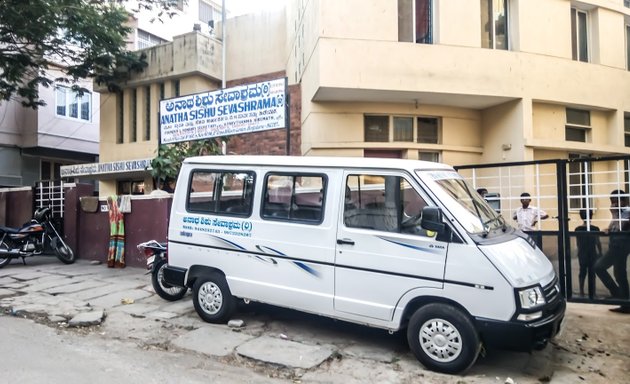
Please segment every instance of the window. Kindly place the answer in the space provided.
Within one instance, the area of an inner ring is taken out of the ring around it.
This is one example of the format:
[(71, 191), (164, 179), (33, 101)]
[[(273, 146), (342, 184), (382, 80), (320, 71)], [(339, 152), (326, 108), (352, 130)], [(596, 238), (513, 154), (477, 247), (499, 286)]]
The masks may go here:
[(80, 92), (64, 86), (56, 86), (55, 89), (56, 111), (56, 115), (84, 121), (91, 121), (91, 93), (86, 91), (81, 94)]
[(417, 132), (418, 130), (417, 139), (417, 143), (439, 144), (441, 141), (440, 134), (440, 130), (439, 119), (435, 118), (427, 117), (417, 117)]
[(390, 125), (393, 126), (393, 133), (392, 137), (394, 142), (412, 142), (432, 144), (441, 144), (441, 137), (440, 119), (433, 117), (415, 117), (386, 116), (364, 115), (364, 137), (365, 142), (390, 142)]
[(140, 195), (144, 194), (144, 180), (121, 180), (117, 182), (117, 195), (126, 195), (130, 194), (135, 195)]
[(144, 135), (143, 138), (146, 141), (150, 140), (151, 136), (151, 97), (150, 86), (145, 86), (144, 90), (145, 102), (144, 101), (145, 109)]
[(174, 96), (177, 97), (181, 96), (180, 95), (180, 80), (178, 79), (173, 81), (173, 87), (175, 94)]
[(566, 108), (566, 112), (565, 141), (587, 142), (589, 138), (589, 133), (591, 128), (590, 123), (590, 111), (584, 110)]
[(116, 94), (117, 99), (117, 124), (116, 143), (123, 143), (124, 135), (124, 93), (121, 91)]
[(261, 215), (264, 219), (296, 221), (314, 224), (319, 223), (323, 220), (323, 209), (325, 200), (326, 182), (325, 176), (321, 175), (297, 174), (274, 174), (272, 173), (267, 175), (265, 183), (264, 196)]
[(387, 175), (378, 175), (358, 174), (348, 176), (345, 189), (344, 224), (348, 227), (370, 229), (382, 231), (413, 234), (426, 236), (426, 232), (420, 228), (417, 221), (423, 208), (427, 205), (424, 199), (414, 190), (409, 182), (404, 177)]
[(589, 62), (588, 51), (588, 33), (587, 24), (588, 18), (586, 12), (579, 10), (575, 8), (571, 8), (571, 30), (572, 52), (572, 56), (573, 60), (585, 62)]
[(432, 0), (398, 0), (398, 27), (399, 41), (406, 42), (413, 42), (425, 44), (433, 44), (432, 7)]
[(84, 93), (81, 97), (80, 100), (80, 117), (82, 120), (89, 121), (91, 120), (91, 99), (90, 95)]
[(134, 88), (132, 91), (130, 105), (130, 116), (131, 120), (130, 125), (130, 142), (137, 142), (137, 89)]
[(587, 207), (587, 200), (588, 202), (588, 207), (593, 208), (592, 185), (592, 163), (583, 159), (588, 159), (591, 155), (575, 154), (569, 154), (568, 172), (569, 192), (569, 208), (577, 210)]
[(587, 141), (586, 132), (584, 129), (576, 128), (567, 126), (565, 129), (566, 141), (585, 142)]
[(482, 47), (486, 48), (507, 50), (509, 48), (508, 39), (508, 31), (509, 27), (508, 20), (508, 0), (481, 0), (481, 23)]
[(418, 153), (418, 159), (423, 161), (436, 162), (440, 162), (440, 152), (420, 151)]
[(221, 10), (215, 7), (211, 4), (207, 3), (204, 1), (199, 1), (199, 20), (207, 24), (211, 21), (220, 21), (222, 17)]
[(400, 141), (413, 142), (413, 117), (393, 117), (394, 127), (394, 141)]
[(143, 30), (139, 29), (137, 31), (137, 49), (143, 49), (151, 47), (165, 42), (167, 41), (157, 36)]
[(66, 96), (68, 89), (64, 87), (57, 87), (55, 91), (56, 95), (56, 114), (60, 116), (67, 116), (66, 112), (67, 108)]
[(40, 173), (40, 180), (50, 180), (51, 178), (51, 163), (48, 161), (43, 161), (41, 162)]
[(365, 142), (389, 142), (389, 116), (367, 116), (367, 114), (364, 118), (364, 122)]
[(626, 115), (624, 118), (624, 142), (626, 147), (630, 147), (630, 115)]
[(237, 216), (249, 216), (251, 213), (254, 183), (254, 176), (253, 172), (232, 171), (193, 171), (187, 201), (187, 210), (191, 212), (221, 214)]

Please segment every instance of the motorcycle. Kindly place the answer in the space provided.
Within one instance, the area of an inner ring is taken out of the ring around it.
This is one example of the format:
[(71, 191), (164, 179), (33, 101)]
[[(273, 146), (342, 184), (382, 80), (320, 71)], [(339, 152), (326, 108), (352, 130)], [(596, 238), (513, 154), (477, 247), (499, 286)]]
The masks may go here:
[(187, 292), (187, 287), (180, 287), (172, 286), (165, 282), (163, 278), (163, 271), (168, 261), (166, 243), (160, 243), (155, 240), (151, 240), (137, 245), (137, 249), (147, 257), (147, 269), (152, 276), (151, 281), (155, 292), (162, 298), (169, 301), (175, 301), (181, 299)]
[(20, 228), (13, 228), (0, 226), (0, 269), (10, 263), (12, 259), (22, 258), (22, 262), (26, 265), (25, 258), (38, 255), (55, 254), (59, 260), (66, 264), (72, 264), (75, 260), (75, 255), (71, 248), (65, 243), (51, 220), (52, 218), (52, 212), (50, 207), (44, 207), (36, 210), (31, 220)]

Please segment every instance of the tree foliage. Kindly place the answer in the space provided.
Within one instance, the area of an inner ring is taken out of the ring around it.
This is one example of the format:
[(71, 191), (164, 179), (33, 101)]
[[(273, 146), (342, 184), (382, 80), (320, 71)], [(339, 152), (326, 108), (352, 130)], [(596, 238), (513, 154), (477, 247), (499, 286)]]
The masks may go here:
[[(21, 101), (23, 106), (35, 108), (46, 104), (39, 96), (39, 86), (48, 87), (55, 83), (75, 84), (78, 79), (93, 79), (100, 85), (106, 85), (111, 92), (119, 89), (120, 82), (126, 80), (131, 72), (141, 72), (146, 65), (143, 55), (126, 51), (126, 39), (130, 29), (125, 24), (130, 14), (120, 3), (103, 0), (0, 0), (0, 102), (13, 99)], [(136, 11), (159, 8), (158, 17), (171, 15), (175, 2), (171, 0), (140, 0), (133, 3), (137, 5)], [(63, 76), (54, 78), (49, 70), (54, 67), (62, 71)]]
[(157, 157), (152, 160), (152, 175), (155, 180), (165, 180), (171, 178), (176, 179), (181, 168), (183, 160), (187, 157), (205, 155), (217, 155), (221, 154), (221, 141), (218, 139), (209, 139), (205, 140), (201, 140), (160, 145), (158, 149)]
[[(82, 91), (76, 84), (79, 79), (93, 79), (97, 84), (106, 86), (110, 92), (119, 91), (123, 82), (134, 72), (141, 72), (147, 65), (144, 54), (126, 51), (126, 39), (132, 30), (126, 24), (131, 13), (152, 11), (152, 22), (163, 22), (174, 15), (179, 2), (175, 0), (126, 0), (120, 1), (94, 0), (0, 0), (0, 101), (17, 100), (24, 106), (36, 109), (46, 103), (39, 96), (40, 86), (48, 87), (56, 83), (71, 84), (75, 90)], [(159, 146), (157, 156), (152, 163), (152, 176), (158, 180), (177, 177), (183, 159), (191, 156), (221, 154), (220, 142), (212, 139)], [(62, 76), (54, 78), (52, 68), (62, 72)]]

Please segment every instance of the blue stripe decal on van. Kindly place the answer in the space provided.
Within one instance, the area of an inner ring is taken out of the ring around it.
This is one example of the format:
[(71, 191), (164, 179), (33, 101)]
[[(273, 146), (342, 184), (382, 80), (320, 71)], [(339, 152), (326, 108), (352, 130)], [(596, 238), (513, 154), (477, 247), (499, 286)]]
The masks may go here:
[[(379, 274), (404, 277), (408, 278), (431, 281), (440, 282), (446, 284), (450, 284), (485, 290), (494, 290), (493, 286), (461, 281), (457, 281), (412, 274), (379, 270), (354, 266), (345, 265), (328, 262), (300, 259), (288, 256), (278, 255), (275, 257), (296, 262), (306, 262), (314, 264), (361, 271)], [(173, 243), (194, 246), (200, 246), (206, 248), (225, 250), (233, 250), (233, 249), (217, 247), (218, 246), (203, 245), (187, 242), (170, 240), (169, 243)], [(252, 255), (257, 255), (256, 252), (244, 250), (243, 252)], [(268, 254), (263, 254), (260, 256), (268, 256)]]
[(278, 264), (276, 260), (270, 257), (265, 257), (258, 255), (253, 255), (256, 259), (262, 261), (262, 262), (271, 264), (276, 265)]
[(232, 246), (234, 248), (239, 249), (245, 251), (247, 251), (247, 249), (233, 242), (228, 240), (221, 237), (216, 236), (212, 235), (208, 235), (211, 237), (220, 240), (225, 243)]
[(256, 245), (256, 248), (261, 251), (265, 253), (269, 254), (268, 250), (272, 252), (273, 254), (282, 256), (286, 256), (286, 254), (282, 253), (282, 252), (272, 248), (264, 246), (258, 245)]
[(318, 271), (311, 267), (301, 262), (295, 261), (293, 261), (293, 263), (305, 271), (316, 277), (320, 277), (320, 273)]
[(380, 239), (399, 245), (413, 249), (438, 255), (443, 255), (445, 254), (445, 250), (441, 250), (433, 248), (427, 247), (423, 247), (390, 239), (386, 238), (387, 237), (378, 236)]

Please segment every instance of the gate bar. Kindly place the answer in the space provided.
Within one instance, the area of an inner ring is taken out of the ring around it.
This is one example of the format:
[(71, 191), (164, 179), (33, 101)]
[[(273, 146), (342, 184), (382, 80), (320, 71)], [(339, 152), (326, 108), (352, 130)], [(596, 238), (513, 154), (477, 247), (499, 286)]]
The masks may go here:
[(567, 240), (569, 228), (568, 221), (568, 205), (567, 201), (568, 197), (566, 184), (567, 180), (566, 174), (567, 170), (567, 160), (555, 160), (556, 166), (558, 201), (558, 225), (559, 229), (558, 236), (558, 259), (560, 279), (560, 290), (565, 297), (569, 298), (568, 293), (571, 292), (567, 287), (572, 287), (572, 274), (570, 273), (571, 261), (567, 255), (570, 255), (570, 242)]

